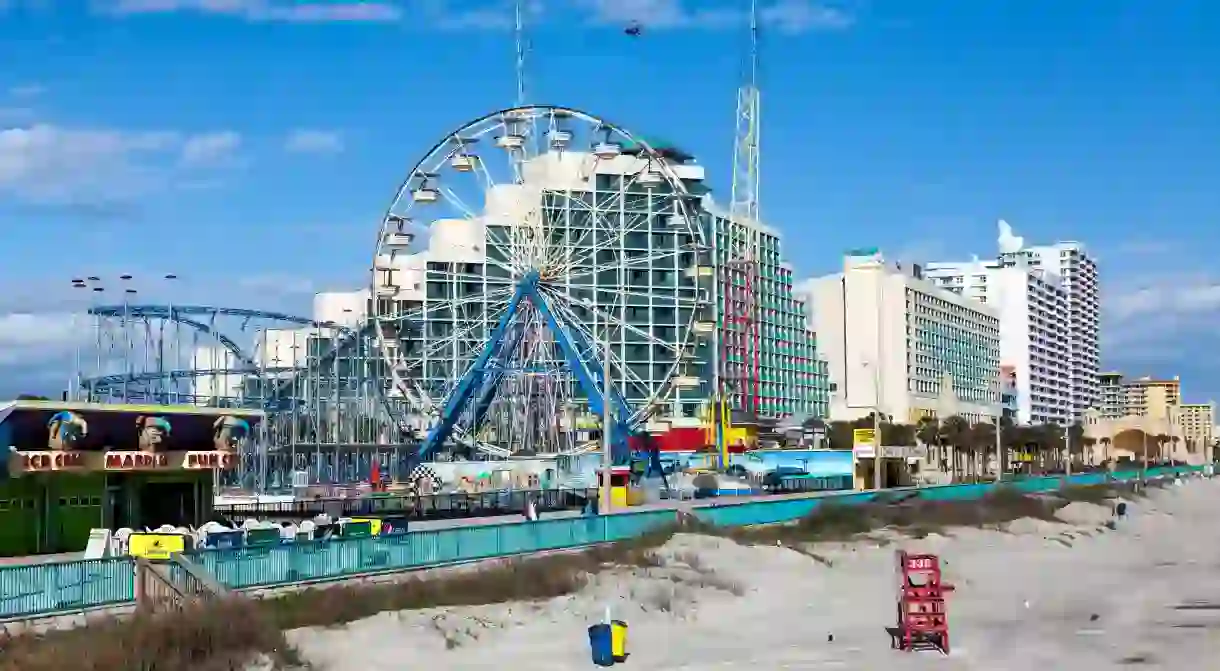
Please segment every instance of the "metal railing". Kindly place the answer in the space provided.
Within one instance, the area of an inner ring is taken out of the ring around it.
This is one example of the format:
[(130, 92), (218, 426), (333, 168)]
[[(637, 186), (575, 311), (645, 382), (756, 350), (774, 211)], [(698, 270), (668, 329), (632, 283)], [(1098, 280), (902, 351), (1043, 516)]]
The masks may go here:
[(157, 612), (181, 610), (189, 605), (225, 597), (229, 592), (210, 575), (182, 554), (174, 553), (165, 561), (155, 561), (140, 557), (135, 559), (135, 601), (142, 610)]
[(230, 589), (260, 588), (380, 572), (398, 571), (498, 557), (577, 547), (631, 538), (674, 523), (676, 518), (672, 509), (525, 522), (419, 531), (399, 535), (305, 541), (263, 548), (205, 549), (192, 554), (192, 558)]
[(0, 566), (0, 620), (13, 619), (80, 611), (131, 602), (135, 599), (134, 582), (135, 561), (130, 557), (111, 558), (21, 565)]
[[(165, 577), (174, 588), (196, 599), (199, 594), (337, 579), (357, 575), (405, 570), (535, 552), (573, 548), (634, 537), (676, 522), (674, 510), (652, 510), (591, 517), (580, 517), (420, 531), (393, 536), (305, 541), (261, 548), (215, 549), (196, 551), (169, 565)], [(0, 620), (26, 619), (132, 603), (136, 600), (136, 560), (130, 557), (21, 565), (0, 566)], [(840, 505), (888, 500), (905, 492), (918, 492), (918, 498), (930, 500), (970, 500), (992, 491), (995, 484), (965, 484), (866, 492), (826, 492), (818, 496), (767, 501), (721, 503), (690, 511), (702, 522), (720, 526), (754, 525), (787, 522), (804, 517), (828, 500)], [(1002, 483), (1026, 492), (1049, 491), (1068, 485), (1078, 486), (1140, 478), (1140, 470), (1109, 474), (1102, 473), (1028, 478)], [(1203, 467), (1164, 467), (1148, 469), (1147, 476), (1153, 478), (1199, 470)]]
[(326, 498), (281, 502), (227, 504), (214, 506), (214, 511), (219, 515), (237, 518), (269, 518), (308, 519), (324, 514), (334, 517), (364, 517), (388, 515), (416, 520), (435, 520), (520, 514), (525, 510), (526, 502), (532, 498), (541, 512), (578, 509), (598, 493), (596, 488), (557, 488), (533, 490), (508, 490), (480, 493), (457, 493), (422, 495), (381, 495), (356, 498)]

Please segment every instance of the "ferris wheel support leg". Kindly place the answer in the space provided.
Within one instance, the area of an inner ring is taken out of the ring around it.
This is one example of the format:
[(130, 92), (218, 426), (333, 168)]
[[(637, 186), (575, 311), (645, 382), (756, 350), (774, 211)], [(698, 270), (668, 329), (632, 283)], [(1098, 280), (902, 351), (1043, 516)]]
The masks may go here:
[(499, 349), (509, 325), (522, 299), (530, 293), (537, 280), (533, 275), (523, 280), (516, 290), (503, 315), (495, 327), (487, 344), (474, 363), (459, 382), (454, 392), (449, 398), (441, 412), (439, 421), (428, 433), (421, 445), (418, 454), (420, 460), (425, 459), (448, 440), (463, 410), (483, 381), (490, 361)]
[(499, 347), (495, 363), (490, 359), (485, 369), (479, 394), (476, 401), (474, 415), (470, 426), (477, 428), (481, 426), (495, 396), (496, 387), (503, 376), (503, 370), (508, 358), (519, 346), (524, 336), (524, 331), (517, 330), (511, 340), (505, 346)]
[(460, 381), (442, 409), (439, 422), (431, 429), (420, 447), (418, 455), (422, 461), (432, 454), (450, 438), (458, 420), (469, 403), (475, 402), (475, 420), (477, 425), (489, 407), (502, 370), (498, 363), (507, 359), (520, 344), (520, 338), (506, 338), (508, 328), (522, 300), (527, 300), (541, 313), (589, 402), (592, 413), (601, 415), (605, 404), (610, 404), (613, 423), (610, 428), (615, 462), (626, 462), (630, 454), (628, 438), (631, 433), (626, 403), (616, 392), (609, 399), (603, 398), (601, 381), (607, 374), (607, 367), (604, 363), (593, 368), (578, 355), (580, 350), (573, 341), (574, 336), (563, 326), (538, 289), (539, 274), (531, 273), (522, 279), (484, 349)]
[(581, 360), (578, 348), (573, 341), (573, 336), (564, 328), (535, 285), (530, 285), (530, 302), (541, 312), (555, 337), (556, 342), (574, 373), (581, 388), (589, 400), (591, 412), (599, 416), (603, 416), (603, 409), (606, 402), (611, 405), (612, 426), (610, 427), (614, 461), (619, 464), (628, 462), (630, 455), (630, 447), (628, 439), (631, 433), (626, 403), (615, 391), (608, 399), (603, 397), (601, 380), (607, 375), (609, 362), (603, 362), (592, 371), (588, 363)]

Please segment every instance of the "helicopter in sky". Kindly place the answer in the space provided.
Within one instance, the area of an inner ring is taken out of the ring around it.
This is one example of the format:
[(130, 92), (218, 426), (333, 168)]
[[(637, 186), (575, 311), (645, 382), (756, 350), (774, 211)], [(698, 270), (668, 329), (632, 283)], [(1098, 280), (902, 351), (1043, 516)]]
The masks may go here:
[(623, 30), (624, 34), (630, 37), (636, 38), (641, 36), (643, 31), (643, 24), (638, 21), (631, 21)]

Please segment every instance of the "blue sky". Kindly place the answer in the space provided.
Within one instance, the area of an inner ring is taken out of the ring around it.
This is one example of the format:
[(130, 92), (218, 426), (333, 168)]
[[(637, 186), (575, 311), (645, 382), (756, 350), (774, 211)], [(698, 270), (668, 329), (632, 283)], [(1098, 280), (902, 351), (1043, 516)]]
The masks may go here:
[[(283, 3), (272, 0), (0, 0), (0, 217), (5, 263), (0, 264), (0, 389), (53, 385), (67, 365), (72, 276), (134, 274), (141, 293), (154, 301), (171, 295), (154, 277), (176, 272), (175, 300), (304, 311), (314, 290), (356, 288), (364, 282), (378, 220), (400, 178), (441, 134), (514, 100), (510, 3), (491, 0)], [(993, 254), (996, 218), (1006, 218), (1028, 241), (1082, 240), (1101, 258), (1105, 309), (1103, 364), (1135, 374), (1182, 374), (1190, 398), (1220, 397), (1220, 362), (1211, 345), (1220, 322), (1220, 274), (1211, 258), (1220, 210), (1220, 83), (1220, 4), (1203, 0), (843, 0), (767, 0), (763, 5), (763, 216), (787, 234), (786, 255), (804, 276), (833, 271), (845, 249), (871, 245), (913, 262)], [(740, 0), (534, 0), (530, 17), (529, 100), (583, 108), (638, 132), (670, 138), (699, 157), (719, 192), (727, 194), (735, 93), (746, 36)], [(642, 39), (625, 38), (620, 28), (633, 19), (646, 25)]]

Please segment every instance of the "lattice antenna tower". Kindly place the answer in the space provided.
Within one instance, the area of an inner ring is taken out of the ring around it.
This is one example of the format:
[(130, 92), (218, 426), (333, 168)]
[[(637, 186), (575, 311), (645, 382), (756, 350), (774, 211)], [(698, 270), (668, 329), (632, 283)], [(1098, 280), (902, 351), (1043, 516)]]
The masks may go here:
[(738, 89), (729, 223), (726, 233), (727, 256), (722, 284), (725, 298), (726, 336), (722, 349), (725, 392), (733, 394), (740, 408), (753, 415), (759, 413), (759, 352), (761, 345), (758, 323), (760, 312), (757, 292), (759, 288), (757, 256), (760, 244), (759, 191), (760, 146), (759, 35), (757, 0), (749, 0), (749, 48), (743, 83)]

